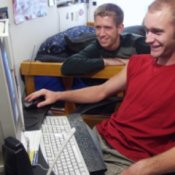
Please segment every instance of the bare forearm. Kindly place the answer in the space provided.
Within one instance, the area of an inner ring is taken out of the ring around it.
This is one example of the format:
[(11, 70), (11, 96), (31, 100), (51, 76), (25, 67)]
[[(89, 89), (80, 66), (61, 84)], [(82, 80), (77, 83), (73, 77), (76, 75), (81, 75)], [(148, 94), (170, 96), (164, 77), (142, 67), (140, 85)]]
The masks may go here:
[(106, 95), (102, 89), (104, 88), (101, 86), (91, 86), (93, 87), (84, 88), (77, 90), (63, 91), (65, 92), (59, 93), (59, 92), (57, 93), (58, 97), (57, 96), (58, 100), (71, 101), (78, 103), (94, 103), (104, 99), (106, 96)]
[(117, 65), (126, 65), (128, 63), (128, 59), (116, 58), (104, 58), (103, 61), (104, 61), (104, 65), (107, 66), (111, 66), (114, 65), (112, 66)]
[(175, 147), (163, 153), (153, 157), (145, 160), (145, 165), (147, 166), (148, 170), (149, 173), (150, 171), (150, 175), (155, 174), (155, 175), (166, 174), (171, 172), (175, 172)]
[(73, 90), (61, 92), (55, 92), (44, 89), (42, 89), (31, 94), (26, 97), (25, 100), (30, 102), (31, 101), (41, 96), (42, 96), (46, 99), (36, 105), (39, 107), (55, 103), (57, 101), (63, 100), (64, 101), (71, 101), (77, 103), (93, 103), (98, 102), (109, 96), (122, 90), (125, 88), (126, 80), (126, 74), (127, 66), (125, 66), (125, 68), (119, 73), (104, 83), (100, 85), (84, 88), (77, 90)]
[(169, 173), (174, 172), (175, 172), (175, 147), (167, 151), (156, 156), (154, 156), (150, 158), (144, 159), (137, 162), (132, 165), (127, 169), (123, 172), (122, 173), (121, 175), (160, 175)]

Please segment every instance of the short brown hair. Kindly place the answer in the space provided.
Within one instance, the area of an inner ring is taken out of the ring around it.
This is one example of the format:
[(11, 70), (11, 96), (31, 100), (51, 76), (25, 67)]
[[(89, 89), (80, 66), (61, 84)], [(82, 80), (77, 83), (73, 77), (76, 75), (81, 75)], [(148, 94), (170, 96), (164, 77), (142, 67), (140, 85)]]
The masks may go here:
[(121, 24), (123, 23), (124, 15), (123, 10), (117, 5), (110, 3), (106, 3), (102, 5), (97, 8), (94, 14), (94, 19), (98, 16), (103, 16), (101, 17), (108, 16), (113, 16), (114, 21), (116, 24), (117, 25)]

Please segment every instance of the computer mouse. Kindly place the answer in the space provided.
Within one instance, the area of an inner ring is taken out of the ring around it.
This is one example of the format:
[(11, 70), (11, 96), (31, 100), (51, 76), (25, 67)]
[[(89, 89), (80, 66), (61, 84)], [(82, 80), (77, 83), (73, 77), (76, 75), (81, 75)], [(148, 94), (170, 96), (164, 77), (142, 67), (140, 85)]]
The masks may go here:
[(46, 99), (42, 96), (40, 97), (39, 97), (35, 99), (30, 102), (26, 101), (23, 102), (24, 107), (27, 109), (32, 109), (37, 108), (37, 104), (42, 101)]

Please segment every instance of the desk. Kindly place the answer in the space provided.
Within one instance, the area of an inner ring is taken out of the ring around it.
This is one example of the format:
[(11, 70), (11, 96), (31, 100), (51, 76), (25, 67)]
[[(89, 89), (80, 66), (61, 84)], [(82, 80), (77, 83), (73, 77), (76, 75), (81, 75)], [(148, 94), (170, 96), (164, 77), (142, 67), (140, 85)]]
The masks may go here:
[[(87, 126), (79, 114), (72, 114), (68, 116), (68, 119), (72, 127), (76, 128), (75, 138), (76, 138), (78, 144), (82, 154), (87, 166), (89, 171), (91, 175), (103, 175), (105, 170), (106, 170), (106, 167), (100, 153), (92, 135), (87, 127)], [(34, 175), (38, 175), (42, 174), (42, 175), (46, 174), (46, 171), (43, 170), (39, 167), (34, 167), (33, 169), (34, 171)], [(48, 167), (47, 163), (44, 161), (41, 151), (39, 154), (39, 163), (43, 165), (44, 167)], [(41, 120), (43, 120), (42, 114), (41, 116), (40, 114)], [(38, 130), (41, 125), (40, 126), (38, 125)], [(29, 122), (30, 122), (30, 120), (26, 120)], [(36, 127), (35, 127), (34, 125), (35, 129), (37, 129)]]

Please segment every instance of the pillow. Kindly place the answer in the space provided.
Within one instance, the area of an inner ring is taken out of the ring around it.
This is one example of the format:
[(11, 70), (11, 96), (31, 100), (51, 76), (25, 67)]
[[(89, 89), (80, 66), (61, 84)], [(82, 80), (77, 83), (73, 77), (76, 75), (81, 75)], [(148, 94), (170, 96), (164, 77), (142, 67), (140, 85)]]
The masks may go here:
[(36, 61), (47, 62), (64, 62), (69, 55), (65, 52), (66, 53), (62, 53), (57, 56), (57, 55), (42, 54), (38, 54), (35, 59)]
[(93, 33), (85, 33), (79, 36), (74, 38), (71, 38), (68, 36), (66, 34), (64, 38), (68, 49), (71, 53), (76, 53), (83, 49), (87, 46), (93, 41), (97, 38), (96, 37), (95, 32)]
[(73, 38), (82, 35), (84, 33), (90, 33), (95, 31), (95, 29), (94, 27), (86, 26), (77, 26), (68, 29), (63, 32), (61, 32), (50, 37), (45, 40), (42, 44), (39, 49), (38, 54), (46, 54), (57, 55), (65, 51), (66, 49), (66, 45), (64, 37), (66, 35)]

